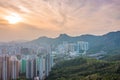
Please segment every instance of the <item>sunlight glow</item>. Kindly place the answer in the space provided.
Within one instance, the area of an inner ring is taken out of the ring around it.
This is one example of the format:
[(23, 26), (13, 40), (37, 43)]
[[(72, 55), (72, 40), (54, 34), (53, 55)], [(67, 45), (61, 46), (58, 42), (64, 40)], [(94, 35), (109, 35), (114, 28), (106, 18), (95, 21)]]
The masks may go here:
[(22, 20), (21, 16), (15, 13), (11, 13), (11, 15), (7, 16), (5, 16), (5, 18), (9, 23), (10, 24), (15, 24), (22, 21)]

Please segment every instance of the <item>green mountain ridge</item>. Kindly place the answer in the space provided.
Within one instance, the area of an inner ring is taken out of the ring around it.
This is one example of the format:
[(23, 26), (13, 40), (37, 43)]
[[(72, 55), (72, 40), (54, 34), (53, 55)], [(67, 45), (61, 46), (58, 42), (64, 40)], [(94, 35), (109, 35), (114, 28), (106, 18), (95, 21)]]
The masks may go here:
[(90, 34), (84, 35), (73, 37), (69, 36), (66, 34), (61, 34), (59, 37), (55, 38), (41, 37), (35, 40), (29, 42), (32, 43), (37, 44), (44, 45), (44, 44), (57, 46), (57, 45), (61, 44), (65, 41), (72, 43), (79, 41), (85, 41), (89, 42), (89, 48), (90, 46), (89, 52), (105, 51), (107, 51), (107, 52), (111, 50), (113, 51), (116, 50), (120, 50), (120, 31), (115, 31), (117, 32), (111, 32), (101, 36), (89, 35)]

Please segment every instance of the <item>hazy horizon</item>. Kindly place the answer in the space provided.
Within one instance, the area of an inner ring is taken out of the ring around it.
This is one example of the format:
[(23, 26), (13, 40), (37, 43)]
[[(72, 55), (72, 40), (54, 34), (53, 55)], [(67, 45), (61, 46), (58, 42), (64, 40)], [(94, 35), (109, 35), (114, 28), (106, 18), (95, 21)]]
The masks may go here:
[[(25, 39), (27, 40), (23, 39), (13, 40), (1, 41), (0, 42), (0, 43), (4, 43), (15, 42), (25, 42), (35, 40), (43, 37), (52, 38), (53, 38), (53, 39), (58, 37), (62, 34), (65, 34), (71, 37), (75, 37), (85, 35), (89, 35), (98, 36), (102, 36), (107, 34), (111, 32), (105, 32), (107, 33), (96, 35), (98, 34), (86, 34), (74, 35), (75, 36), (64, 33), (58, 34), (58, 35), (54, 37), (44, 36), (46, 35), (35, 37), (37, 38), (29, 39)], [(118, 32), (119, 30), (115, 31), (110, 31), (113, 32)]]
[(118, 0), (73, 0), (75, 1), (69, 0), (33, 0), (29, 1), (23, 0), (13, 0), (7, 1), (9, 0), (3, 0), (5, 1), (0, 1), (0, 42), (16, 41), (21, 40), (31, 40), (39, 38), (37, 37), (45, 36), (54, 38), (59, 36), (61, 34), (67, 34), (71, 36), (77, 36), (85, 34), (100, 35), (106, 34), (106, 33), (114, 31), (119, 31), (120, 29), (120, 5), (120, 1)]

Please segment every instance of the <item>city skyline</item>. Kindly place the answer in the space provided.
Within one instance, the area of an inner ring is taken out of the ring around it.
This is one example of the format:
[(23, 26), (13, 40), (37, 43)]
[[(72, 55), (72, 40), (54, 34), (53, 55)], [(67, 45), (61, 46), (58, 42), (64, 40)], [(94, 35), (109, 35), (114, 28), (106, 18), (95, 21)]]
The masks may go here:
[(23, 0), (13, 0), (9, 1), (7, 0), (3, 0), (5, 1), (0, 1), (0, 41), (4, 42), (20, 40), (32, 40), (37, 38), (41, 36), (53, 37), (57, 37), (58, 35), (63, 33), (67, 34), (71, 36), (76, 36), (84, 34), (88, 34), (101, 35), (112, 31), (116, 31), (120, 30), (120, 10), (119, 12), (120, 6), (120, 1), (118, 0), (73, 0), (75, 1), (69, 0), (33, 0), (29, 1)]
[[(54, 63), (54, 59), (52, 53), (52, 52), (45, 48), (45, 51), (46, 49), (47, 53), (45, 53), (41, 55), (40, 54), (42, 53), (38, 52), (37, 52), (34, 50), (31, 51), (35, 51), (35, 53), (32, 52), (32, 55), (31, 52), (30, 53), (31, 49), (29, 48), (22, 48), (18, 49), (21, 51), (19, 53), (15, 52), (17, 53), (13, 55), (13, 53), (11, 54), (12, 53), (8, 53), (11, 51), (7, 49), (7, 46), (6, 48), (2, 49), (4, 48), (0, 48), (0, 50), (3, 50), (0, 53), (0, 79), (3, 80), (15, 80), (19, 79), (21, 80), (22, 77), (20, 76), (24, 76), (24, 79), (32, 80), (37, 77), (38, 79), (36, 80), (39, 80), (40, 77), (40, 80), (44, 80), (44, 78), (48, 77), (48, 76), (50, 72), (52, 67), (53, 67)], [(2, 45), (1, 47), (3, 47)], [(38, 55), (39, 53), (39, 57)]]

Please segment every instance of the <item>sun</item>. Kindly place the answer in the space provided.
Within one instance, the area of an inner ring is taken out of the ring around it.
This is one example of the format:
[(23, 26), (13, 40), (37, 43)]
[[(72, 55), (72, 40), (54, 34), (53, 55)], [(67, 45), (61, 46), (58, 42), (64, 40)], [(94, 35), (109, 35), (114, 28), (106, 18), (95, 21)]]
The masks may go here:
[(10, 15), (6, 16), (5, 15), (5, 19), (10, 23), (8, 24), (16, 24), (22, 21), (22, 20), (21, 16), (15, 13), (11, 13)]

